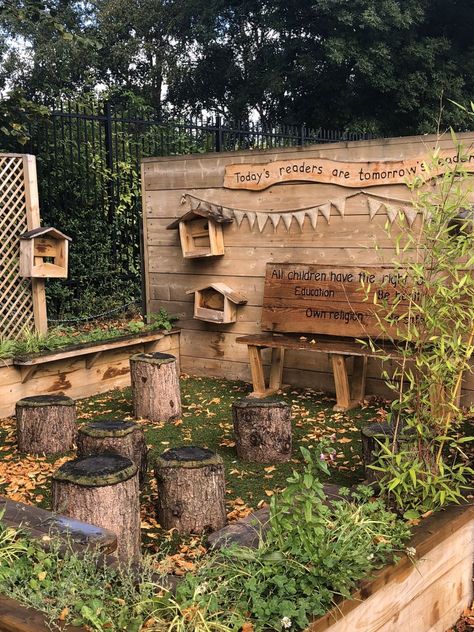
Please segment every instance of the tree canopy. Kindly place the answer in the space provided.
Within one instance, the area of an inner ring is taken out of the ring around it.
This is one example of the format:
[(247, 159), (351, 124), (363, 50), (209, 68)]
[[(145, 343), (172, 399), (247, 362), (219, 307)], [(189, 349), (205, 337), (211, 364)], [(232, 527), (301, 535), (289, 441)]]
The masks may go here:
[(9, 0), (0, 17), (0, 87), (4, 94), (19, 93), (25, 98), (43, 103), (62, 96), (76, 97), (99, 91), (111, 98), (133, 99), (165, 112), (215, 111), (235, 120), (257, 115), (263, 122), (304, 124), (389, 135), (431, 132), (452, 125), (459, 130), (469, 127), (465, 113), (450, 102), (469, 103), (474, 91), (474, 42), (471, 34), (474, 21), (474, 6), (471, 0), (347, 0), (165, 0)]

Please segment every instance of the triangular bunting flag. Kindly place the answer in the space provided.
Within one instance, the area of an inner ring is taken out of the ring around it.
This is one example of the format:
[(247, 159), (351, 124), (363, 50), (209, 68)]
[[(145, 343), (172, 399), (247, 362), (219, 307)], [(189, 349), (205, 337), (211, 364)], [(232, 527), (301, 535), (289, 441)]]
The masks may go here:
[(274, 230), (276, 230), (281, 218), (280, 214), (276, 213), (273, 213), (269, 215), (270, 220), (273, 225)]
[(222, 207), (222, 214), (225, 218), (232, 219), (234, 215), (232, 209), (226, 207)]
[(180, 203), (181, 205), (185, 204), (187, 200), (187, 196), (188, 195), (184, 194), (181, 196)]
[(368, 198), (369, 214), (370, 220), (372, 220), (378, 212), (383, 205), (380, 201), (372, 199), (373, 198)]
[(291, 213), (284, 213), (280, 216), (283, 221), (287, 231), (291, 230), (290, 229), (291, 223), (293, 218), (293, 214)]
[(330, 202), (325, 204), (318, 207), (320, 212), (325, 218), (328, 223), (329, 223), (330, 217), (331, 208), (331, 204)]
[(233, 210), (233, 215), (236, 221), (238, 227), (240, 228), (240, 227), (245, 216), (246, 215), (245, 212), (237, 210)]
[(257, 213), (257, 223), (259, 231), (260, 232), (262, 232), (266, 224), (268, 219), (268, 215), (264, 213)]
[(302, 211), (298, 212), (295, 212), (291, 215), (295, 218), (299, 225), (301, 231), (303, 230), (303, 226), (305, 219), (306, 211)]
[(252, 231), (256, 220), (256, 214), (253, 212), (246, 211), (245, 214), (246, 215), (249, 222), (250, 228)]
[(386, 205), (385, 205), (387, 213), (387, 217), (391, 225), (393, 223), (398, 215), (398, 209), (392, 206)]
[(409, 207), (404, 207), (403, 210), (405, 216), (407, 220), (409, 226), (411, 227), (416, 219), (417, 215), (417, 210)]
[(339, 198), (331, 202), (338, 212), (340, 216), (344, 217), (346, 200), (345, 198)]
[(315, 230), (317, 225), (318, 213), (318, 208), (314, 208), (307, 211), (306, 212), (306, 213), (309, 217), (313, 230)]

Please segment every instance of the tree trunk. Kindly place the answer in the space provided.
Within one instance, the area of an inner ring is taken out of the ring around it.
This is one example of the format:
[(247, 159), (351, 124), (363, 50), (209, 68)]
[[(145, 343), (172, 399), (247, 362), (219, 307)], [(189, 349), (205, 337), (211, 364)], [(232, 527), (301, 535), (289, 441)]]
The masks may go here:
[(234, 432), (237, 454), (240, 460), (251, 462), (266, 463), (285, 462), (291, 458), (292, 440), (291, 413), (291, 407), (283, 401), (261, 400), (250, 398), (245, 398), (235, 402), (232, 406)]
[(136, 465), (129, 459), (120, 455), (102, 455), (90, 456), (69, 461), (57, 470), (53, 477), (52, 492), (53, 511), (58, 512), (79, 520), (110, 530), (117, 535), (117, 555), (120, 561), (126, 564), (139, 561), (141, 553), (138, 471)]
[(198, 533), (214, 531), (221, 528), (226, 524), (224, 467), (221, 457), (206, 449), (190, 446), (168, 450), (158, 458), (155, 467), (155, 472), (158, 488), (158, 501), (157, 510), (158, 520), (163, 528), (168, 529), (174, 528), (180, 533)]
[(387, 437), (391, 440), (393, 439), (393, 431), (388, 423), (374, 423), (364, 427), (361, 431), (362, 447), (362, 454), (364, 465), (364, 470), (366, 481), (370, 483), (377, 482), (380, 478), (382, 473), (372, 469), (369, 466), (375, 463), (380, 452), (380, 442), (386, 441)]
[(155, 352), (136, 354), (130, 358), (132, 393), (134, 414), (135, 418), (144, 418), (154, 421), (169, 421), (181, 417), (181, 401), (176, 359), (174, 355)]
[(86, 424), (79, 428), (77, 439), (77, 456), (82, 457), (107, 453), (118, 454), (129, 458), (138, 467), (140, 487), (144, 483), (147, 471), (147, 449), (143, 429), (136, 423), (116, 420), (105, 420)]
[(76, 436), (76, 409), (74, 400), (68, 397), (60, 395), (43, 395), (23, 398), (16, 403), (16, 421), (18, 448), (20, 452), (35, 454), (54, 454), (67, 452), (72, 449)]

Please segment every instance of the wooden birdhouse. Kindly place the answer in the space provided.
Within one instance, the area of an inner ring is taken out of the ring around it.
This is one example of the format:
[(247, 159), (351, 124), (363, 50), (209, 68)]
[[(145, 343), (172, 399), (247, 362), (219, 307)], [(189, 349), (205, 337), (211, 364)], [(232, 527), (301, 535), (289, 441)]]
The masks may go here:
[(201, 288), (187, 291), (187, 295), (194, 293), (194, 318), (202, 321), (225, 324), (235, 322), (237, 314), (237, 306), (246, 304), (247, 300), (243, 295), (233, 290), (223, 283), (214, 283)]
[(222, 208), (214, 205), (198, 205), (167, 226), (168, 230), (178, 229), (183, 256), (185, 258), (193, 258), (219, 256), (224, 254), (223, 224), (233, 223), (233, 219), (224, 215)]
[(67, 278), (68, 274), (68, 243), (72, 239), (55, 228), (49, 227), (41, 227), (29, 231), (20, 236), (20, 276), (24, 277), (39, 278)]

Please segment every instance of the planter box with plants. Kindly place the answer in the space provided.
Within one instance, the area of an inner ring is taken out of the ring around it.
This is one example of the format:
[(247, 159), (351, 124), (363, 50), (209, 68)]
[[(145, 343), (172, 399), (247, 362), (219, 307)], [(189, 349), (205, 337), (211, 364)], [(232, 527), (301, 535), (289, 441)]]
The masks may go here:
[(173, 354), (179, 359), (179, 330), (173, 329), (169, 319), (160, 318), (151, 325), (145, 325), (140, 321), (132, 321), (119, 328), (105, 329), (95, 328), (84, 333), (61, 329), (54, 329), (44, 336), (29, 334), (19, 341), (4, 341), (0, 346), (0, 419), (14, 414), (15, 402), (26, 396), (63, 393), (74, 398), (82, 398), (105, 392), (115, 388), (121, 388), (130, 384), (129, 357), (135, 353), (160, 351)]

